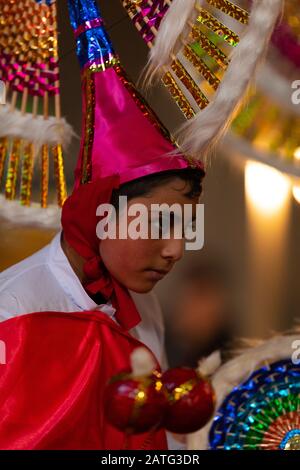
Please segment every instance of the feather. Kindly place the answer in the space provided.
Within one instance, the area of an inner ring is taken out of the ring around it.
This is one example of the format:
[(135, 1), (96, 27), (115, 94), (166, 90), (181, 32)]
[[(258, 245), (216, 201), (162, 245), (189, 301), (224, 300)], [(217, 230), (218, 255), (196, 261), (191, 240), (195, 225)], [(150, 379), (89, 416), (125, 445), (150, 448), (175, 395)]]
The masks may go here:
[(188, 22), (196, 18), (197, 13), (195, 9), (195, 0), (173, 0), (173, 1), (168, 11), (162, 21), (157, 34), (154, 45), (150, 51), (148, 63), (145, 68), (146, 72), (144, 82), (143, 80), (144, 86), (148, 87), (153, 81), (154, 77), (158, 78), (164, 73), (164, 66), (170, 65), (172, 55), (177, 54), (182, 46), (182, 42), (188, 34), (189, 32)]
[[(255, 76), (258, 65), (264, 57), (274, 28), (283, 7), (283, 0), (253, 0), (249, 21), (239, 43), (229, 57), (230, 61), (227, 69), (216, 92), (211, 101), (204, 110), (200, 111), (179, 129), (175, 136), (180, 148), (174, 153), (182, 153), (198, 159), (205, 160), (230, 125), (232, 119)], [(183, 44), (187, 42), (187, 36), (192, 24), (195, 24), (197, 13), (203, 5), (203, 1), (181, 0), (174, 0), (163, 20), (157, 33), (144, 74), (144, 82), (147, 87), (155, 76), (160, 77), (170, 70), (170, 65), (182, 48)], [(188, 102), (190, 97), (186, 96)]]
[(33, 118), (32, 114), (29, 113), (23, 114), (18, 110), (11, 110), (9, 106), (0, 106), (0, 137), (18, 138), (26, 140), (31, 142), (35, 145), (37, 154), (42, 144), (47, 144), (51, 145), (62, 144), (64, 148), (67, 148), (71, 141), (72, 137), (76, 135), (71, 127), (64, 118), (58, 118), (50, 116), (46, 119), (40, 115)]
[(23, 226), (29, 225), (30, 226), (36, 226), (49, 229), (59, 229), (60, 227), (61, 209), (56, 205), (50, 205), (46, 208), (42, 208), (40, 204), (32, 202), (30, 206), (22, 206), (17, 200), (13, 201), (8, 200), (2, 195), (0, 195), (0, 217), (9, 222)]
[(232, 53), (230, 64), (220, 85), (212, 101), (207, 107), (179, 129), (177, 137), (181, 152), (196, 158), (205, 158), (220, 139), (230, 124), (235, 112), (254, 77), (257, 70), (257, 67), (264, 57), (269, 41), (277, 20), (282, 10), (283, 3), (282, 0), (255, 0), (253, 5), (248, 26), (239, 44)]

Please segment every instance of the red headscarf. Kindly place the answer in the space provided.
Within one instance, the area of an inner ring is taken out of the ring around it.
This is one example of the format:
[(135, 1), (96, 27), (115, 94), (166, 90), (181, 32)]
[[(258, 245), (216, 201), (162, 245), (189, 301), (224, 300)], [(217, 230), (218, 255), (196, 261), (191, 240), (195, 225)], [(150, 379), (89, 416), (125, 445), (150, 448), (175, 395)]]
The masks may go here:
[(100, 217), (96, 216), (97, 207), (101, 204), (110, 202), (113, 189), (119, 188), (119, 176), (115, 175), (101, 180), (82, 185), (78, 188), (74, 190), (72, 195), (66, 201), (62, 210), (62, 224), (64, 237), (68, 244), (82, 257), (86, 260), (84, 267), (84, 273), (89, 280), (83, 285), (87, 293), (93, 295), (100, 293), (107, 300), (111, 300), (113, 306), (116, 310), (116, 319), (121, 326), (127, 330), (133, 329), (141, 320), (141, 319), (133, 300), (127, 288), (119, 283), (109, 272), (106, 268), (99, 254), (99, 245), (100, 241), (96, 234), (96, 227)]

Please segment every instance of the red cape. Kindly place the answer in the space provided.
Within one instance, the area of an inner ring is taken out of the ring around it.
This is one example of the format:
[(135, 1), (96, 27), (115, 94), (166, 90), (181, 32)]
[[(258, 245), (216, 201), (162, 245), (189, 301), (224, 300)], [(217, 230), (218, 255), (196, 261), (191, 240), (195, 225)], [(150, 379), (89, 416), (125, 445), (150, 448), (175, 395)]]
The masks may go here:
[[(0, 323), (0, 340), (5, 343), (6, 353), (6, 364), (0, 364), (0, 449), (110, 449), (123, 449), (125, 445), (125, 434), (112, 427), (105, 418), (103, 410), (103, 399), (104, 385), (112, 376), (129, 367), (130, 354), (140, 343), (103, 313), (99, 312), (66, 313), (54, 312), (46, 312), (23, 315)], [(132, 449), (163, 450), (167, 448), (165, 431), (161, 430), (154, 433), (147, 433), (130, 437), (126, 447)]]

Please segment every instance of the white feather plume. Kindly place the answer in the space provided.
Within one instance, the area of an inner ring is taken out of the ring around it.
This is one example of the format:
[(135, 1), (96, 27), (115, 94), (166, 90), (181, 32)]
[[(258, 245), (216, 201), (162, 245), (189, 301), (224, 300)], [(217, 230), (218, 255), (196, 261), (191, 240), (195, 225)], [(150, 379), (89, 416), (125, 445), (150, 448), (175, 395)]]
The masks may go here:
[[(230, 124), (236, 110), (254, 77), (258, 66), (265, 54), (269, 41), (277, 20), (283, 8), (283, 0), (253, 0), (249, 22), (239, 44), (234, 50), (230, 58), (230, 63), (223, 79), (217, 91), (210, 104), (203, 111), (199, 111), (196, 116), (186, 123), (178, 130), (176, 138), (180, 147), (179, 152), (198, 158), (204, 159), (222, 136)], [(189, 30), (189, 23), (196, 19), (192, 16), (198, 14), (194, 7), (196, 2), (199, 7), (204, 3), (200, 0), (174, 0), (163, 20), (160, 27), (152, 49), (151, 48), (149, 61), (146, 67), (145, 82), (146, 86), (152, 82), (155, 75), (159, 76), (166, 72), (166, 68), (172, 59), (180, 50)]]
[(212, 101), (204, 110), (200, 112), (192, 119), (181, 127), (177, 135), (181, 152), (188, 155), (205, 158), (226, 130), (230, 123), (236, 109), (254, 77), (257, 69), (258, 65), (264, 57), (269, 41), (277, 20), (282, 10), (283, 3), (282, 0), (254, 0), (248, 26), (239, 44), (233, 52), (229, 66), (221, 83)]
[[(150, 51), (148, 64), (146, 66), (145, 84), (150, 85), (156, 75), (157, 78), (164, 73), (164, 66), (170, 65), (172, 54), (177, 54), (182, 46), (182, 41), (185, 39), (189, 32), (188, 21), (192, 21), (197, 14), (195, 7), (196, 0), (173, 0), (172, 4), (161, 22), (154, 44)], [(201, 0), (197, 3), (203, 3), (203, 0)]]
[(42, 116), (37, 116), (33, 118), (32, 114), (28, 113), (23, 114), (18, 110), (13, 110), (8, 106), (0, 106), (0, 137), (20, 138), (34, 143), (36, 155), (43, 144), (55, 145), (56, 144), (62, 144), (64, 148), (67, 148), (71, 141), (72, 137), (76, 135), (71, 127), (64, 118), (56, 118), (51, 116), (46, 119)]
[(51, 229), (56, 229), (60, 228), (61, 210), (57, 205), (50, 205), (46, 208), (42, 208), (39, 203), (33, 203), (29, 206), (22, 206), (19, 201), (12, 201), (8, 200), (2, 195), (0, 195), (0, 218), (17, 225), (28, 225)]

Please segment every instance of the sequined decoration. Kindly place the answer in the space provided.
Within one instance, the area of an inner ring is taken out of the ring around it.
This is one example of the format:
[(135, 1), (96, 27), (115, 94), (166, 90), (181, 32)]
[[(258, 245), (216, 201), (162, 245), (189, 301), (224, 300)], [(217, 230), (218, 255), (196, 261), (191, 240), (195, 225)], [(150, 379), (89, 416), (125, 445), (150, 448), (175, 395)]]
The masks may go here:
[(178, 60), (176, 60), (170, 65), (175, 74), (181, 81), (183, 84), (189, 91), (199, 107), (201, 109), (205, 108), (208, 104), (208, 100), (197, 85), (193, 79), (190, 75)]
[(9, 82), (10, 89), (19, 92), (23, 92), (26, 87), (30, 95), (44, 96), (45, 91), (50, 95), (54, 95), (59, 92), (55, 84), (58, 77), (58, 63), (54, 53), (57, 48), (57, 38), (55, 33), (54, 20), (51, 7), (45, 3), (37, 2), (34, 0), (0, 0), (0, 24), (1, 28), (0, 39), (0, 73), (2, 81)]
[(41, 207), (45, 208), (47, 207), (48, 197), (48, 193), (49, 171), (49, 151), (48, 146), (49, 145), (45, 144), (42, 146), (41, 157)]
[[(229, 23), (230, 27), (220, 20), (216, 10), (221, 11), (238, 22), (247, 25), (249, 18), (249, 12), (228, 0), (208, 0), (206, 5), (199, 5), (195, 2), (196, 21), (189, 23), (190, 29), (189, 37), (185, 40), (182, 39), (182, 48), (176, 57), (171, 56), (171, 64), (167, 73), (162, 80), (173, 98), (185, 117), (189, 119), (194, 116), (198, 106), (200, 110), (207, 107), (213, 95), (217, 90), (229, 65), (231, 49), (238, 46), (240, 38), (238, 33), (232, 29), (232, 19)], [(161, 22), (172, 2), (171, 0), (162, 1), (146, 0), (137, 1), (131, 0), (123, 0), (123, 5), (134, 24), (149, 47), (151, 47), (157, 34)]]
[[(206, 52), (206, 53), (210, 58), (214, 59), (217, 64), (222, 68), (226, 69), (229, 64), (229, 60), (225, 53), (217, 46), (201, 31), (195, 26), (192, 29), (191, 34), (192, 38), (202, 50)], [(197, 50), (196, 46), (194, 50)]]
[(110, 39), (105, 30), (101, 16), (98, 8), (94, 1), (84, 0), (73, 0), (68, 2), (71, 22), (76, 39), (76, 52), (81, 68), (90, 68), (94, 66), (95, 72), (98, 66), (98, 70), (104, 70), (108, 67), (114, 64), (116, 56)]
[(85, 136), (84, 143), (82, 160), (81, 177), (81, 184), (85, 184), (91, 181), (92, 177), (92, 166), (91, 157), (94, 138), (94, 127), (95, 125), (94, 120), (95, 98), (95, 91), (94, 76), (93, 72), (89, 69), (85, 69), (84, 74), (82, 78), (82, 89), (84, 90), (86, 98), (86, 108), (84, 130), (85, 128), (84, 134)]
[(244, 24), (247, 24), (249, 20), (249, 13), (237, 5), (228, 0), (205, 0), (207, 1), (207, 3), (223, 12), (229, 15), (236, 20)]
[(300, 365), (294, 365), (289, 358), (263, 367), (253, 373), (250, 378), (236, 388), (228, 395), (219, 409), (211, 427), (209, 438), (210, 450), (300, 450)]
[(201, 58), (196, 53), (190, 45), (188, 45), (184, 47), (183, 52), (184, 56), (192, 63), (195, 68), (207, 81), (216, 91), (220, 83), (220, 81), (217, 76), (213, 73)]
[(141, 35), (147, 44), (151, 44), (155, 38), (156, 33), (164, 16), (166, 13), (171, 3), (171, 0), (144, 0), (140, 1), (128, 0), (123, 0), (123, 5), (131, 19), (133, 23), (139, 31)]
[(34, 158), (34, 147), (32, 143), (27, 143), (24, 145), (23, 158), (22, 169), (21, 190), (21, 194), (20, 198), (21, 204), (26, 205), (26, 206), (30, 205), (32, 185), (33, 168)]
[(64, 168), (63, 159), (62, 146), (58, 144), (59, 145), (57, 145), (53, 147), (54, 162), (54, 171), (56, 183), (57, 192), (57, 196), (58, 200), (57, 201), (59, 206), (62, 207), (65, 201), (67, 196), (65, 179), (64, 174)]
[(227, 42), (234, 47), (238, 45), (239, 41), (239, 36), (232, 31), (231, 29), (227, 27), (205, 9), (200, 7), (199, 10), (199, 15), (197, 18), (197, 22), (204, 25), (223, 39)]
[(1, 186), (3, 176), (6, 158), (7, 154), (8, 146), (8, 142), (7, 138), (1, 138), (0, 141), (0, 188)]
[[(8, 111), (20, 113), (20, 119), (26, 116), (29, 129), (35, 127), (34, 119), (40, 119), (56, 118), (58, 122), (61, 116), (59, 90), (58, 44), (56, 0), (0, 0), (0, 79), (6, 82), (7, 96), (7, 120), (12, 119)], [(34, 171), (41, 169), (41, 207), (47, 207), (47, 201), (49, 189), (48, 185), (49, 181), (48, 173), (49, 163), (47, 140), (41, 142), (41, 146), (34, 146), (26, 130), (26, 139), (22, 132), (20, 136), (10, 135), (8, 127), (8, 135), (0, 140), (0, 183), (2, 178), (6, 199), (18, 199), (22, 205), (29, 206), (32, 201)], [(57, 142), (56, 160), (55, 164), (59, 193), (58, 198), (61, 202), (66, 196), (61, 147), (60, 142)], [(43, 163), (35, 168), (36, 161)], [(1, 119), (6, 119), (5, 113)]]
[(164, 75), (163, 80), (164, 85), (166, 86), (174, 100), (186, 118), (188, 119), (192, 118), (195, 114), (194, 110), (185, 96), (177, 84), (171, 73), (168, 73)]
[(16, 189), (17, 177), (21, 152), (21, 139), (15, 139), (12, 144), (12, 149), (9, 158), (9, 162), (6, 182), (5, 189), (5, 194), (7, 199), (11, 200), (15, 199), (16, 193)]

